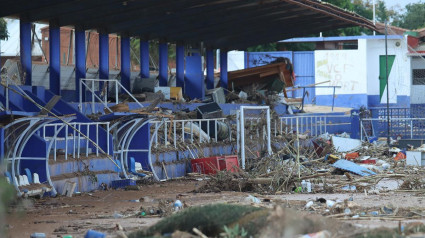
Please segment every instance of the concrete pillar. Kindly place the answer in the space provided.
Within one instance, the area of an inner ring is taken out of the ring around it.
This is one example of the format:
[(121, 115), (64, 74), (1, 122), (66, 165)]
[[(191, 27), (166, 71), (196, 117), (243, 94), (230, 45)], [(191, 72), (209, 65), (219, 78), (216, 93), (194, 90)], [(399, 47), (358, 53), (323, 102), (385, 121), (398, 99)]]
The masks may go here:
[(149, 42), (147, 41), (140, 40), (140, 72), (141, 78), (149, 78), (150, 74), (149, 67)]
[(352, 110), (351, 111), (351, 132), (350, 137), (354, 139), (361, 139), (360, 136), (360, 129), (361, 131), (360, 122), (360, 111), (356, 109)]
[(60, 95), (60, 63), (61, 65), (60, 56), (60, 28), (50, 24), (49, 29), (49, 79), (50, 91), (57, 95)]
[(185, 71), (184, 62), (184, 46), (182, 45), (177, 45), (176, 48), (176, 86), (178, 87), (182, 87), (182, 91), (184, 92), (184, 69)]
[(228, 83), (227, 60), (227, 51), (225, 50), (220, 50), (220, 86), (226, 89), (228, 88)]
[[(99, 36), (99, 79), (108, 79), (109, 77), (109, 35), (107, 34), (100, 33)], [(103, 82), (99, 82), (99, 90), (101, 91), (103, 87)]]
[(85, 102), (85, 86), (83, 85), (81, 90), (82, 90), (80, 93), (80, 79), (82, 78), (86, 78), (86, 54), (85, 50), (86, 40), (85, 31), (83, 30), (76, 30), (75, 33), (75, 80), (76, 90), (75, 101), (79, 101), (80, 94), (81, 92), (82, 101)]
[(20, 24), (20, 57), (21, 61), (22, 69), (25, 74), (25, 85), (32, 85), (32, 73), (31, 44), (31, 23), (27, 22), (23, 22), (21, 19)]
[(167, 86), (168, 84), (168, 47), (167, 43), (160, 43), (159, 46), (159, 85), (162, 86)]
[(121, 82), (125, 89), (126, 89), (131, 92), (130, 77), (130, 38), (128, 37), (121, 37)]
[(207, 89), (214, 89), (214, 54), (212, 49), (207, 49), (206, 54), (206, 83)]

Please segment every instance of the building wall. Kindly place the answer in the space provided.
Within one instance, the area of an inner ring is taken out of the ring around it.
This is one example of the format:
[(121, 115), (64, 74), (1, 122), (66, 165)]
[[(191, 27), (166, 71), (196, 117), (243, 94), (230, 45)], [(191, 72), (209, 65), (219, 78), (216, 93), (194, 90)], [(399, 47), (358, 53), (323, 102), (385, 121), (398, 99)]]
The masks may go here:
[[(425, 104), (425, 85), (412, 85), (411, 88), (411, 95), (410, 100), (412, 104)], [(412, 57), (411, 60), (412, 64), (411, 65), (411, 69), (425, 69), (425, 59), (421, 57)], [(413, 81), (413, 77), (411, 81), (412, 83)]]
[(316, 105), (332, 105), (332, 101), (334, 100), (336, 106), (358, 108), (362, 106), (367, 106), (367, 74), (366, 70), (367, 66), (366, 59), (366, 55), (364, 42), (359, 42), (358, 49), (356, 50), (319, 50), (315, 51), (315, 84), (329, 81), (331, 82), (319, 85), (323, 86), (339, 86), (342, 88), (335, 88), (335, 98), (333, 98), (333, 88), (316, 88)]
[(245, 67), (245, 52), (243, 51), (232, 51), (228, 52), (228, 71), (232, 71), (244, 69)]
[[(380, 69), (380, 55), (385, 55), (385, 39), (358, 39), (358, 50), (319, 50), (315, 51), (315, 67), (316, 83), (318, 83), (330, 80), (332, 82), (322, 85), (341, 86), (341, 88), (335, 90), (335, 106), (358, 108), (362, 106), (371, 107), (379, 107), (386, 106), (386, 88), (381, 99), (380, 94), (380, 83), (379, 79)], [(407, 56), (407, 42), (405, 38), (402, 39), (388, 39), (388, 55), (395, 55), (395, 60), (389, 75), (389, 81), (390, 107), (409, 107), (410, 103), (410, 85), (411, 80), (410, 57)], [(316, 103), (319, 105), (332, 105), (332, 89), (316, 88)]]
[[(74, 46), (75, 38), (74, 32), (72, 28), (65, 27), (61, 27), (60, 32), (60, 53), (61, 65), (75, 65), (74, 53), (75, 54)], [(86, 32), (86, 43), (90, 34), (90, 38), (87, 50), (87, 68), (97, 68), (99, 65), (99, 34), (95, 32)], [(109, 65), (110, 69), (118, 69), (120, 66), (120, 39), (115, 35), (110, 34), (109, 37)], [(45, 53), (47, 59), (49, 62), (49, 27), (45, 27), (41, 29), (42, 37), (42, 47)]]
[[(395, 59), (389, 75), (389, 98), (390, 106), (395, 107), (410, 107), (411, 64), (411, 58), (406, 54), (408, 53), (407, 38), (401, 39), (388, 39), (388, 55), (395, 55)], [(369, 107), (379, 107), (386, 106), (387, 100), (386, 95), (387, 93), (386, 88), (381, 99), (380, 95), (379, 76), (380, 61), (379, 56), (385, 56), (385, 39), (376, 39), (372, 40), (360, 39), (359, 42), (366, 42), (367, 64), (368, 69), (367, 72), (368, 82), (367, 86), (368, 102)]]

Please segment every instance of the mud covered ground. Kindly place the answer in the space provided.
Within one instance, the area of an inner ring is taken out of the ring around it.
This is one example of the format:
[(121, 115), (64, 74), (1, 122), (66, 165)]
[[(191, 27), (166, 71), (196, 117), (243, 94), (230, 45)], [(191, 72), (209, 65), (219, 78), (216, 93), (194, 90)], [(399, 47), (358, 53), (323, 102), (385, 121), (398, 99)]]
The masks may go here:
[[(162, 216), (166, 216), (172, 213), (172, 204), (178, 197), (186, 207), (216, 203), (251, 204), (246, 198), (249, 194), (257, 197), (261, 202), (253, 206), (273, 207), (277, 205), (282, 205), (303, 214), (318, 214), (350, 224), (359, 229), (369, 229), (383, 226), (395, 228), (417, 222), (425, 222), (423, 210), (425, 210), (424, 197), (413, 193), (392, 192), (372, 194), (357, 193), (325, 194), (295, 194), (263, 195), (240, 192), (229, 192), (193, 193), (203, 185), (206, 181), (182, 180), (177, 180), (147, 185), (141, 185), (139, 190), (120, 190), (98, 191), (83, 194), (72, 197), (63, 197), (35, 199), (23, 199), (8, 208), (5, 227), (7, 232), (6, 237), (28, 237), (35, 232), (45, 233), (49, 237), (61, 237), (65, 235), (72, 235), (72, 237), (83, 237), (87, 230), (92, 229), (109, 234), (113, 237), (117, 234), (117, 227), (122, 227), (126, 233), (150, 226), (158, 222)], [(342, 215), (334, 210), (331, 215), (319, 202), (315, 202), (312, 209), (306, 209), (305, 206), (308, 201), (315, 201), (319, 198), (334, 200), (351, 200), (357, 205), (352, 210), (350, 215)], [(394, 209), (398, 209), (398, 214), (389, 218), (381, 216), (367, 216), (372, 211), (381, 211), (384, 206)], [(363, 213), (367, 215), (359, 218), (353, 218), (353, 214)]]

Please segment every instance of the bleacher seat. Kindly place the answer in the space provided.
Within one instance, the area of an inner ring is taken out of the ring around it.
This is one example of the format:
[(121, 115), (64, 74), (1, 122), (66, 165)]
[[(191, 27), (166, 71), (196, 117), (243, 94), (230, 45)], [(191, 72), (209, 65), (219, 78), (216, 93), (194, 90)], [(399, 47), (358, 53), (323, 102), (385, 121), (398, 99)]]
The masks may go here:
[(135, 162), (135, 161), (134, 157), (130, 157), (130, 166), (129, 166), (130, 168), (129, 169), (131, 174), (141, 177), (145, 177), (147, 175), (143, 173), (138, 173), (135, 168), (136, 167)]
[(34, 173), (33, 176), (33, 180), (35, 184), (40, 184), (39, 177), (40, 176), (36, 173)]

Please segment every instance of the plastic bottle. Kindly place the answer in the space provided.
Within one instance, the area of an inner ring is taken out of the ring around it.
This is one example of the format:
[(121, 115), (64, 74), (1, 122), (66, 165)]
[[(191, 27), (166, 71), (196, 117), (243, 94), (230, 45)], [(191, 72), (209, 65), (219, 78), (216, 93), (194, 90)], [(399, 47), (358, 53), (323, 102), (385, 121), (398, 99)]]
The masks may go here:
[(305, 180), (302, 180), (301, 185), (302, 188), (302, 192), (306, 192), (307, 190), (307, 184)]
[(176, 200), (174, 203), (174, 207), (175, 211), (176, 211), (180, 210), (183, 206), (182, 202), (180, 200)]
[(308, 209), (315, 203), (312, 201), (311, 201), (307, 202), (307, 204), (305, 206), (306, 209)]
[(309, 193), (311, 193), (312, 189), (311, 187), (311, 183), (308, 179), (306, 183), (307, 191)]

